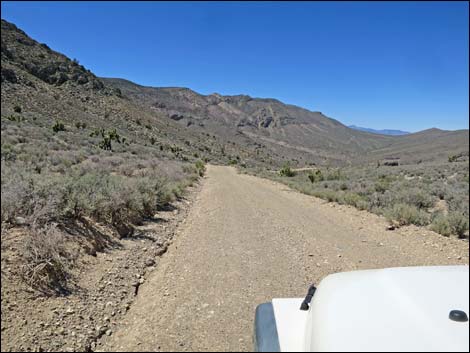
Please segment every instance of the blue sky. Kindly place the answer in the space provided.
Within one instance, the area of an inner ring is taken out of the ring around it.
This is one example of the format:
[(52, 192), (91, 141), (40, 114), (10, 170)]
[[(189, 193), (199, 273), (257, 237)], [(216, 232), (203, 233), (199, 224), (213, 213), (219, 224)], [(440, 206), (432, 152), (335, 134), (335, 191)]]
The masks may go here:
[(204, 94), (216, 92), (223, 94), (248, 94), (255, 97), (271, 97), (321, 112), (344, 123), (374, 128), (389, 128), (416, 131), (432, 127), (447, 129), (468, 128), (469, 106), (469, 6), (467, 2), (311, 2), (172, 2), (39, 2), (35, 3), (2, 1), (2, 18), (14, 23), (35, 39), (48, 44), (51, 48), (78, 60), (98, 76), (126, 78), (140, 84), (152, 86), (185, 86)]

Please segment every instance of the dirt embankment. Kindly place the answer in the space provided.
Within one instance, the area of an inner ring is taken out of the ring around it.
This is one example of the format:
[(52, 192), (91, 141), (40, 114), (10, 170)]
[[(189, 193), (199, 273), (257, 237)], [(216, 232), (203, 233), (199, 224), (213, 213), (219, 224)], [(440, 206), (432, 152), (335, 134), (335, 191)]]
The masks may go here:
[(184, 222), (197, 186), (186, 198), (177, 202), (167, 210), (158, 212), (155, 218), (136, 228), (134, 234), (124, 239), (119, 239), (111, 234), (104, 234), (97, 235), (103, 242), (106, 235), (107, 244), (102, 251), (92, 255), (80, 255), (80, 264), (73, 269), (73, 286), (71, 294), (60, 297), (45, 297), (27, 287), (15, 274), (21, 262), (17, 257), (24, 235), (23, 228), (16, 228), (2, 234), (2, 282), (1, 309), (2, 351), (94, 351), (100, 338), (114, 333), (139, 294), (140, 288), (159, 265), (160, 256), (165, 253), (172, 242), (178, 224)]

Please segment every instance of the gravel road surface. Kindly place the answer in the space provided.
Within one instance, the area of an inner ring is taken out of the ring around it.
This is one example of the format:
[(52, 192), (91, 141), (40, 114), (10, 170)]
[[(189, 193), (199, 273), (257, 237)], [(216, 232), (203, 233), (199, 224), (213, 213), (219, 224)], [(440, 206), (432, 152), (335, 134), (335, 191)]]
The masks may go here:
[(443, 264), (468, 264), (468, 242), (440, 236), (422, 228), (408, 227), (393, 231), (386, 231), (386, 221), (381, 217), (346, 206), (340, 206), (296, 192), (281, 184), (251, 176), (238, 174), (234, 168), (209, 166), (203, 185), (185, 222), (178, 229), (175, 241), (161, 260), (158, 267), (141, 288), (121, 327), (111, 337), (104, 337), (98, 349), (104, 351), (245, 351), (253, 349), (251, 339), (255, 306), (276, 297), (303, 297), (310, 283), (317, 283), (328, 274), (342, 271), (401, 266)]

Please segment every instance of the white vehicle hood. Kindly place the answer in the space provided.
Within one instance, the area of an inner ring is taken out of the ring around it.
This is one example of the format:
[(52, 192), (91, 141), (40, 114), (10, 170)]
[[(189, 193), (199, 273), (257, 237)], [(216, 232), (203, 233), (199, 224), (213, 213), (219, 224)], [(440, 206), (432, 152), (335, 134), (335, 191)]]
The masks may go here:
[(468, 266), (440, 266), (438, 267), (413, 267), (349, 272), (330, 275), (321, 282), (312, 300), (308, 314), (305, 335), (305, 351), (469, 351), (469, 322), (457, 322), (449, 319), (450, 310), (461, 310), (469, 315), (469, 273)]

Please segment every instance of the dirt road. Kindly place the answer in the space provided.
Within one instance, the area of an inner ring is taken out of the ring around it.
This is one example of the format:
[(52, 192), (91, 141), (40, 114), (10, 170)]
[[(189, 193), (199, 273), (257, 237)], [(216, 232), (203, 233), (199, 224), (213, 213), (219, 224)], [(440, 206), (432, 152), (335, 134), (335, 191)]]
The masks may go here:
[(209, 166), (203, 186), (186, 221), (179, 229), (175, 240), (150, 278), (140, 287), (137, 300), (128, 313), (121, 329), (102, 340), (99, 350), (138, 351), (162, 350), (197, 351), (205, 350), (240, 351), (252, 350), (251, 339), (254, 312), (257, 304), (268, 301), (273, 297), (303, 297), (309, 284), (316, 283), (328, 274), (340, 271), (397, 266), (440, 264), (468, 264), (468, 242), (445, 238), (429, 231), (410, 226), (394, 231), (385, 231), (386, 221), (374, 215), (348, 207), (328, 204), (324, 201), (292, 191), (283, 185), (251, 176), (237, 174), (234, 168)]

